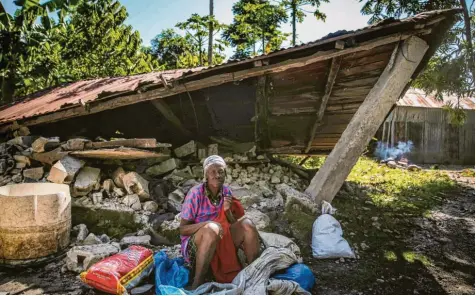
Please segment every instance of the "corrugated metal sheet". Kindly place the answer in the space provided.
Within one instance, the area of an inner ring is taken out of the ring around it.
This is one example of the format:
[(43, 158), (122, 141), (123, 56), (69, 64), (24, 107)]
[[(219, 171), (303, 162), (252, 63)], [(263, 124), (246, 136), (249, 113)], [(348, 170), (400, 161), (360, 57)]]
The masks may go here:
[(397, 106), (389, 115), (377, 134), (377, 138), (391, 147), (396, 145), (400, 141), (406, 142), (411, 140), (414, 144), (414, 148), (408, 157), (413, 163), (467, 164), (475, 164), (475, 110), (466, 110), (467, 120), (463, 126), (451, 126), (450, 121), (449, 114), (440, 108), (426, 108), (406, 106)]
[[(125, 92), (136, 91), (138, 87), (145, 83), (154, 83), (160, 85), (159, 75), (162, 74), (166, 80), (175, 80), (183, 76), (193, 81), (195, 74), (201, 74), (205, 72), (217, 70), (223, 68), (225, 72), (230, 67), (240, 64), (249, 63), (261, 59), (274, 57), (290, 53), (327, 44), (336, 40), (368, 34), (370, 39), (379, 37), (377, 31), (383, 28), (391, 28), (392, 33), (399, 31), (398, 26), (404, 24), (404, 28), (399, 30), (406, 31), (411, 30), (417, 23), (424, 23), (429, 20), (451, 16), (455, 14), (458, 10), (446, 10), (423, 13), (413, 17), (402, 20), (389, 19), (377, 24), (354, 31), (339, 31), (328, 35), (318, 40), (302, 45), (280, 50), (252, 58), (239, 61), (231, 60), (221, 65), (207, 68), (203, 67), (150, 73), (126, 77), (108, 78), (81, 81), (72, 83), (65, 86), (43, 91), (29, 96), (22, 100), (11, 105), (5, 106), (0, 111), (0, 124), (37, 116), (55, 112), (61, 109), (74, 105), (83, 104), (96, 100), (107, 95), (118, 94)], [(411, 23), (411, 28), (406, 25)]]
[(162, 75), (167, 81), (179, 77), (185, 72), (194, 71), (198, 71), (203, 68), (198, 68), (190, 69), (170, 70), (123, 77), (102, 78), (98, 79), (79, 81), (31, 95), (10, 107), (6, 106), (0, 112), (0, 123), (7, 122), (54, 112), (70, 105), (81, 103), (85, 104), (96, 99), (99, 96), (108, 94), (135, 91), (142, 85), (150, 83), (161, 83), (159, 76)]
[[(423, 90), (417, 89), (409, 89), (403, 97), (397, 101), (397, 106), (425, 107), (428, 108), (442, 108), (445, 104), (452, 103), (455, 107), (458, 103), (458, 97), (453, 95), (454, 96), (449, 96), (445, 95), (441, 101), (437, 99), (434, 94), (426, 94)], [(475, 108), (475, 99), (468, 97), (464, 97), (459, 99), (459, 104), (463, 109), (474, 110)]]

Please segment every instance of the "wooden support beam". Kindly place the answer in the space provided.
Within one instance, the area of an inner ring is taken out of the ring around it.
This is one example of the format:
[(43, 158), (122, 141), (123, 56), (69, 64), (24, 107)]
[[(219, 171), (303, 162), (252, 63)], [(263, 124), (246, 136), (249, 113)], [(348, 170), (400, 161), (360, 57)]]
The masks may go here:
[(307, 171), (306, 173), (306, 169), (300, 166), (282, 159), (274, 157), (270, 154), (267, 155), (267, 156), (271, 161), (280, 165), (283, 166), (287, 167), (297, 174), (303, 178), (308, 179), (306, 180), (311, 179)]
[(255, 144), (261, 149), (265, 149), (269, 147), (271, 143), (270, 139), (268, 123), (269, 103), (269, 99), (268, 78), (265, 74), (265, 76), (259, 76), (257, 79), (256, 89), (257, 117), (257, 122), (258, 142)]
[(331, 202), (372, 137), (376, 132), (390, 110), (410, 82), (412, 76), (428, 49), (428, 44), (423, 40), (417, 37), (411, 37), (397, 45), (389, 62), (379, 79), (355, 114), (332, 151), (307, 188), (306, 193), (320, 205), (323, 200)]
[(303, 153), (308, 153), (312, 145), (315, 135), (317, 129), (319, 125), (320, 125), (326, 109), (328, 101), (332, 92), (333, 87), (342, 61), (342, 57), (340, 56), (332, 59), (331, 66), (328, 73), (327, 82), (325, 87), (325, 91), (318, 109), (316, 113), (316, 118), (314, 123), (311, 128), (309, 136), (309, 140), (305, 149)]
[[(183, 80), (191, 78), (188, 76), (167, 82), (174, 84), (173, 88), (162, 87), (141, 93), (118, 96), (116, 94), (92, 101), (88, 102), (88, 109), (82, 106), (74, 105), (55, 112), (21, 120), (21, 124), (25, 126), (30, 126), (45, 123), (58, 121), (74, 117), (87, 115), (128, 105), (144, 101), (154, 100), (171, 96), (189, 91), (193, 91), (230, 82), (243, 80), (249, 78), (267, 74), (275, 73), (298, 67), (300, 67), (341, 56), (357, 52), (369, 50), (380, 46), (405, 40), (414, 35), (426, 35), (431, 33), (431, 28), (424, 29), (392, 34), (357, 44), (353, 47), (346, 48), (342, 50), (335, 49), (323, 51), (318, 51), (311, 55), (294, 59), (290, 59), (274, 64), (265, 65), (263, 61), (263, 66), (215, 75), (195, 80), (187, 81)], [(10, 123), (7, 123), (0, 127), (0, 133), (4, 133), (10, 131)]]
[(171, 109), (164, 100), (159, 99), (157, 100), (152, 100), (151, 103), (168, 121), (186, 136), (192, 138), (193, 138), (193, 133), (184, 127), (179, 118), (175, 115)]

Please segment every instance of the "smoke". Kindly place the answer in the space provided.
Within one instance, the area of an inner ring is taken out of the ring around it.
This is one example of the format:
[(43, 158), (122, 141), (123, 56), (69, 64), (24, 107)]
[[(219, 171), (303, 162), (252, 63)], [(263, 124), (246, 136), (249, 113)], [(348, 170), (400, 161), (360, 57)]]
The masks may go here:
[(382, 160), (385, 160), (389, 158), (392, 158), (396, 160), (400, 158), (405, 154), (411, 152), (414, 146), (412, 141), (404, 142), (398, 142), (397, 146), (395, 147), (389, 147), (388, 143), (384, 143), (380, 141), (377, 143), (377, 147), (375, 151), (375, 156)]

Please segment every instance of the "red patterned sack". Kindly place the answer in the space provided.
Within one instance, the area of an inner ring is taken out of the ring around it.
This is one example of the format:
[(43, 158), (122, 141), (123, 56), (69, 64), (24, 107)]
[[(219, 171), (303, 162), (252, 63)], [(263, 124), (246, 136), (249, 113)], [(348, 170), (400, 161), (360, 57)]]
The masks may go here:
[(153, 252), (147, 248), (133, 245), (123, 251), (104, 259), (90, 267), (86, 272), (81, 273), (80, 277), (82, 281), (90, 286), (107, 293), (120, 295), (125, 294), (131, 289), (138, 285), (140, 281), (150, 275), (153, 269)]

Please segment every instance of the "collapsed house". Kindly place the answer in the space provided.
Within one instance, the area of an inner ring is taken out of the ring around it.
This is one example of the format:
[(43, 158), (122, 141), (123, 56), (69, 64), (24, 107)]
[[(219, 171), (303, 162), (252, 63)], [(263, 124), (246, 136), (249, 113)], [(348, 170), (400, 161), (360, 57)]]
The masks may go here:
[[(181, 201), (189, 188), (203, 177), (200, 161), (209, 154), (221, 154), (230, 165), (227, 182), (232, 184), (236, 195), (244, 198), (245, 205), (260, 229), (268, 229), (270, 220), (278, 220), (282, 212), (289, 221), (288, 232), (303, 243), (309, 242), (306, 234), (301, 234), (302, 222), (293, 220), (298, 216), (309, 215), (310, 228), (321, 200), (332, 200), (360, 155), (400, 96), (406, 92), (412, 79), (424, 68), (453, 22), (458, 9), (423, 13), (405, 20), (389, 20), (352, 32), (336, 32), (314, 42), (243, 60), (231, 61), (214, 67), (164, 71), (125, 77), (107, 78), (79, 81), (36, 93), (0, 109), (0, 131), (9, 142), (3, 146), (4, 164), (2, 185), (30, 181), (66, 183), (70, 185), (73, 197), (73, 224), (86, 223), (97, 234), (116, 225), (110, 236), (120, 236), (138, 229), (148, 232), (146, 240), (157, 240), (157, 244), (173, 244), (178, 237), (178, 214)], [(317, 173), (274, 159), (272, 154), (330, 155)], [(278, 221), (273, 230), (283, 226)], [(90, 237), (94, 241), (101, 241), (99, 237)]]

